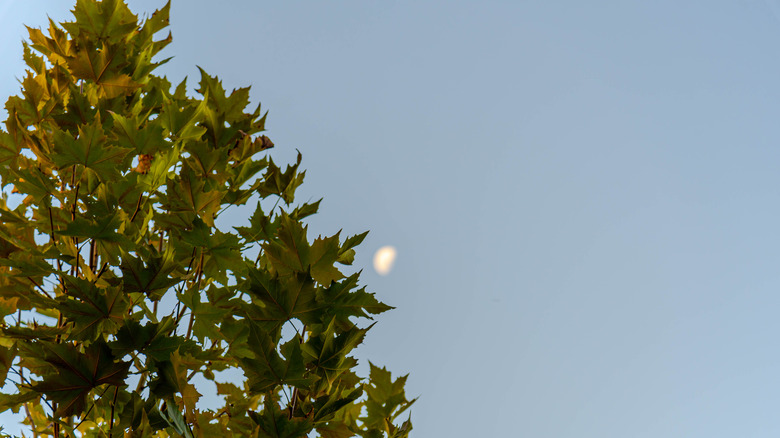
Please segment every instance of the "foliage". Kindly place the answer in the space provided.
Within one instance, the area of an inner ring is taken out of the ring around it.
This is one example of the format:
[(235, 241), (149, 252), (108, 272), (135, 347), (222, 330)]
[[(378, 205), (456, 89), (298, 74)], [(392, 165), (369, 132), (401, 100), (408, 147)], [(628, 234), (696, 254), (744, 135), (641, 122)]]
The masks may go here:
[[(355, 375), (356, 359), (351, 356), (370, 328), (355, 323), (391, 309), (358, 285), (358, 274), (345, 275), (338, 266), (351, 264), (365, 233), (343, 239), (338, 234), (309, 241), (303, 220), (318, 211), (319, 202), (294, 204), (295, 191), (302, 183), (301, 157), (283, 170), (266, 155), (274, 144), (263, 134), (266, 116), (259, 107), (248, 112), (249, 87), (226, 93), (220, 81), (202, 70), (195, 98), (187, 95), (186, 79), (173, 88), (167, 79), (151, 73), (166, 60), (153, 60), (172, 38), (153, 39), (168, 26), (170, 3), (140, 22), (122, 0), (77, 0), (71, 23), (51, 23), (48, 32), (31, 28), (23, 50), (27, 69), (20, 96), (8, 98), (6, 131), (0, 129), (0, 179), (21, 201), (14, 207), (6, 191), (0, 200), (0, 371), (7, 393), (0, 395), (0, 409), (23, 413), (32, 436), (145, 437), (185, 436), (294, 437), (407, 437), (412, 424), (397, 418), (413, 403), (404, 395), (405, 376), (394, 381), (385, 369), (371, 365), (368, 380)], [(247, 226), (219, 230), (215, 220), (230, 207), (245, 204), (251, 199), (260, 198)], [(219, 410), (200, 409), (197, 379), (213, 380), (225, 403)]]

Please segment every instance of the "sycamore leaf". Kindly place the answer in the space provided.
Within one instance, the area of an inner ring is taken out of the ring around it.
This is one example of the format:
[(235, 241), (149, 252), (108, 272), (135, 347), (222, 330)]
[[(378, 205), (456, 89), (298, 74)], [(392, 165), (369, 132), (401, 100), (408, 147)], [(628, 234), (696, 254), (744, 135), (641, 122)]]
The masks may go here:
[(96, 387), (105, 384), (116, 386), (123, 385), (130, 363), (116, 362), (112, 356), (110, 350), (103, 341), (92, 343), (83, 353), (79, 352), (77, 347), (67, 344), (41, 343), (40, 347), (43, 353), (44, 360), (57, 368), (57, 373), (45, 375), (41, 382), (33, 385), (34, 390), (45, 395), (59, 404), (54, 417), (61, 417), (81, 414), (85, 411), (86, 398), (90, 391)]
[(371, 327), (364, 329), (353, 327), (341, 334), (337, 334), (335, 321), (331, 321), (326, 330), (318, 336), (310, 338), (306, 343), (302, 344), (302, 349), (317, 370), (323, 374), (331, 383), (340, 375), (356, 365), (357, 361), (346, 355), (362, 342), (366, 333)]
[(0, 393), (0, 412), (3, 412), (9, 409), (13, 409), (15, 410), (21, 405), (28, 402), (36, 399), (40, 397), (39, 393), (35, 391), (26, 391), (15, 394), (6, 394)]
[(339, 257), (339, 240), (338, 235), (324, 238), (319, 237), (312, 243), (309, 255), (311, 266), (311, 275), (317, 282), (323, 285), (329, 285), (334, 281), (344, 278), (344, 276), (334, 265), (337, 261)]
[(156, 255), (152, 255), (146, 259), (148, 263), (144, 263), (144, 259), (138, 258), (126, 253), (122, 254), (122, 262), (120, 267), (123, 274), (124, 291), (128, 293), (137, 292), (142, 292), (148, 295), (154, 299), (158, 299), (171, 287), (179, 283), (179, 279), (169, 277), (169, 275), (177, 269), (178, 266), (173, 249), (169, 248), (162, 256)]
[(111, 115), (114, 122), (112, 133), (120, 146), (134, 150), (135, 154), (154, 154), (160, 150), (168, 148), (168, 143), (163, 136), (164, 129), (159, 119), (141, 121), (139, 116), (132, 117), (128, 117), (112, 112)]
[(16, 313), (18, 307), (19, 297), (13, 297), (11, 298), (0, 298), (0, 318), (5, 318), (5, 316), (10, 315)]
[(212, 339), (218, 339), (225, 338), (225, 334), (220, 329), (220, 325), (224, 319), (233, 314), (240, 306), (237, 300), (233, 299), (234, 292), (228, 287), (217, 287), (212, 284), (206, 291), (206, 300), (202, 303), (200, 290), (193, 288), (177, 295), (181, 302), (189, 308), (192, 313), (194, 319), (193, 326), (193, 334), (198, 338), (204, 340), (208, 337)]
[(227, 285), (227, 272), (239, 270), (244, 267), (240, 251), (241, 246), (238, 238), (234, 234), (224, 233), (218, 230), (213, 230), (201, 220), (196, 217), (192, 225), (192, 230), (181, 232), (183, 241), (195, 247), (200, 248), (205, 256), (204, 274), (209, 278), (213, 278)]
[(303, 219), (318, 212), (320, 203), (321, 203), (322, 199), (321, 199), (313, 203), (305, 203), (296, 207), (289, 215), (292, 218), (297, 221), (301, 221)]
[[(366, 416), (361, 419), (368, 428), (378, 428), (390, 432), (396, 429), (392, 422), (412, 405), (417, 399), (407, 400), (405, 394), (404, 388), (408, 375), (402, 376), (393, 380), (390, 372), (384, 368), (380, 368), (369, 362), (370, 366), (370, 374), (369, 383), (365, 387), (367, 398), (365, 403), (366, 409)], [(411, 429), (411, 422), (404, 428)]]
[(231, 91), (230, 96), (226, 96), (226, 92), (220, 80), (207, 74), (202, 68), (198, 67), (201, 74), (200, 88), (196, 91), (204, 96), (204, 100), (211, 104), (206, 107), (221, 115), (225, 121), (229, 122), (241, 119), (244, 114), (244, 109), (249, 103), (249, 88), (242, 88)]
[(345, 329), (353, 325), (349, 318), (353, 316), (371, 318), (370, 314), (375, 315), (390, 310), (394, 308), (377, 300), (373, 294), (366, 291), (365, 287), (355, 290), (358, 284), (359, 273), (356, 273), (337, 283), (333, 283), (327, 288), (317, 288), (316, 297), (318, 305), (322, 310), (321, 316), (324, 323), (334, 319), (337, 325)]
[(8, 348), (0, 346), (0, 380), (5, 382), (9, 370), (10, 370), (17, 355), (17, 349), (15, 346)]
[(175, 403), (165, 401), (160, 411), (164, 420), (179, 434), (186, 438), (193, 438), (192, 432), (184, 417), (181, 412), (177, 407)]
[(28, 341), (39, 340), (52, 341), (66, 332), (66, 328), (62, 327), (51, 327), (39, 325), (40, 326), (28, 327), (22, 327), (10, 326), (2, 329), (2, 333), (4, 337), (12, 339)]
[(119, 422), (118, 426), (122, 428), (130, 428), (132, 431), (132, 437), (152, 437), (151, 422), (148, 416), (158, 416), (157, 420), (163, 423), (161, 427), (168, 426), (159, 414), (157, 409), (153, 403), (145, 402), (139, 394), (134, 392), (130, 395), (130, 399), (119, 411)]
[(172, 318), (166, 317), (161, 323), (152, 323), (148, 322), (144, 325), (137, 321), (125, 320), (123, 325), (116, 334), (116, 340), (108, 344), (117, 355), (122, 356), (131, 352), (139, 352), (156, 361), (169, 361), (175, 351), (189, 352), (196, 353), (199, 349), (197, 343), (182, 336), (173, 336), (169, 333), (175, 323)]
[(250, 227), (234, 227), (247, 242), (253, 242), (270, 241), (276, 233), (280, 223), (280, 219), (276, 216), (273, 220), (263, 212), (260, 202), (258, 201), (255, 211), (249, 219)]
[(263, 247), (273, 266), (279, 275), (287, 275), (297, 272), (306, 272), (310, 261), (309, 254), (310, 248), (307, 238), (307, 227), (298, 222), (293, 220), (283, 212), (280, 218), (281, 223), (277, 233), (278, 240), (274, 240), (264, 243)]
[(297, 318), (306, 323), (313, 322), (316, 316), (311, 313), (316, 311), (315, 293), (314, 283), (306, 274), (299, 274), (282, 278), (272, 277), (267, 271), (259, 269), (249, 269), (248, 291), (252, 297), (255, 305), (248, 309), (250, 318), (254, 321), (262, 324), (271, 332), (276, 332), (284, 322), (292, 318)]
[(20, 153), (20, 147), (14, 137), (7, 133), (0, 130), (0, 166), (8, 164), (12, 166), (16, 166), (16, 159)]
[(159, 117), (162, 125), (175, 139), (180, 140), (198, 139), (206, 132), (206, 128), (197, 125), (202, 119), (206, 106), (204, 101), (200, 103), (192, 103), (188, 105), (182, 105), (182, 102), (177, 102), (166, 96), (163, 100), (163, 108)]
[(292, 203), (294, 199), (294, 193), (298, 186), (302, 185), (305, 175), (305, 171), (297, 172), (301, 162), (301, 154), (299, 153), (295, 164), (288, 166), (284, 172), (271, 160), (269, 160), (267, 170), (263, 178), (263, 184), (257, 188), (262, 197), (266, 197), (272, 195), (278, 195), (288, 204)]
[(27, 169), (19, 167), (9, 169), (12, 174), (16, 177), (13, 181), (15, 187), (20, 193), (24, 193), (31, 197), (37, 202), (43, 203), (46, 198), (57, 192), (57, 188), (51, 178), (44, 174), (40, 168), (36, 167), (27, 168)]
[(76, 165), (81, 165), (94, 171), (103, 182), (108, 182), (120, 174), (119, 166), (129, 151), (129, 149), (110, 146), (106, 146), (106, 137), (98, 116), (92, 124), (79, 126), (77, 139), (66, 132), (55, 129), (54, 136), (58, 151), (51, 155), (52, 161), (61, 169)]
[(248, 341), (248, 347), (254, 353), (254, 358), (242, 358), (240, 361), (244, 366), (248, 384), (252, 391), (261, 392), (267, 392), (280, 385), (290, 385), (302, 388), (306, 388), (312, 381), (308, 378), (304, 377), (306, 370), (300, 347), (300, 338), (296, 336), (281, 347), (286, 356), (284, 360), (277, 352), (275, 344), (269, 335), (261, 328), (253, 324), (250, 328), (250, 333)]
[(77, 278), (63, 275), (66, 287), (67, 294), (57, 298), (60, 304), (59, 308), (68, 321), (73, 322), (73, 328), (70, 334), (70, 339), (85, 340), (95, 340), (99, 334), (106, 333), (111, 334), (116, 333), (123, 321), (129, 307), (127, 297), (119, 287), (100, 288), (91, 282)]
[(168, 180), (166, 190), (168, 200), (167, 209), (174, 215), (179, 215), (179, 221), (184, 224), (190, 224), (197, 216), (207, 225), (214, 228), (214, 218), (219, 208), (223, 193), (220, 189), (209, 187), (208, 181), (198, 176), (185, 161), (182, 166), (178, 178)]
[(202, 395), (198, 392), (193, 384), (189, 382), (187, 377), (189, 370), (193, 368), (187, 357), (183, 357), (177, 349), (170, 356), (170, 360), (176, 379), (177, 392), (180, 398), (179, 406), (184, 409), (187, 414), (191, 417), (194, 413), (198, 400)]
[(75, 22), (67, 23), (66, 29), (72, 34), (77, 35), (81, 32), (89, 32), (99, 39), (117, 40), (136, 30), (137, 24), (137, 16), (132, 13), (125, 2), (120, 0), (104, 0), (99, 2), (95, 0), (78, 0), (73, 12)]
[(161, 186), (165, 184), (168, 180), (171, 169), (175, 166), (179, 159), (181, 151), (181, 145), (160, 152), (153, 157), (150, 169), (147, 173), (139, 176), (138, 181), (143, 189), (149, 192), (154, 192)]
[(316, 422), (326, 421), (344, 407), (352, 403), (360, 397), (363, 393), (363, 388), (355, 388), (347, 391), (343, 395), (339, 388), (327, 395), (318, 398), (314, 403), (312, 407), (313, 419)]
[(259, 426), (259, 438), (300, 438), (304, 437), (312, 430), (313, 426), (310, 421), (306, 419), (294, 418), (290, 419), (288, 413), (281, 411), (276, 402), (272, 397), (266, 397), (263, 411), (260, 413), (249, 411), (250, 418)]
[(69, 222), (64, 230), (59, 230), (58, 234), (66, 236), (82, 237), (86, 239), (93, 239), (101, 241), (117, 243), (123, 242), (127, 240), (123, 235), (117, 232), (123, 222), (123, 218), (117, 213), (104, 216), (90, 220), (80, 216)]
[(307, 240), (307, 228), (287, 214), (282, 213), (276, 235), (277, 239), (265, 242), (262, 246), (274, 269), (281, 277), (298, 272), (309, 272), (314, 279), (320, 284), (327, 285), (344, 277), (343, 274), (333, 265), (338, 261), (340, 248), (338, 235), (317, 239), (310, 245)]
[(354, 262), (355, 251), (353, 248), (360, 244), (364, 240), (368, 233), (368, 231), (357, 235), (348, 237), (341, 246), (339, 250), (339, 257), (337, 261), (342, 264), (346, 265), (350, 265)]
[(0, 260), (0, 266), (7, 266), (13, 269), (2, 274), (3, 275), (21, 277), (25, 277), (42, 278), (47, 276), (54, 272), (54, 268), (42, 258), (28, 252), (17, 251), (12, 253), (6, 258)]
[(134, 82), (130, 76), (126, 74), (116, 76), (104, 79), (98, 84), (101, 85), (105, 93), (107, 98), (113, 98), (118, 96), (127, 94), (140, 87), (140, 84)]

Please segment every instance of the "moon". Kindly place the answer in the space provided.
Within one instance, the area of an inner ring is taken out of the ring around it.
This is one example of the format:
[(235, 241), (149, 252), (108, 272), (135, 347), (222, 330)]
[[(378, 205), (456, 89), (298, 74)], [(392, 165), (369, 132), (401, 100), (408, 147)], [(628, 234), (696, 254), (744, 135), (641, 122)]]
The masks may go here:
[(377, 250), (374, 256), (373, 261), (374, 268), (377, 273), (381, 275), (387, 275), (391, 271), (397, 255), (396, 249), (392, 246), (384, 246)]

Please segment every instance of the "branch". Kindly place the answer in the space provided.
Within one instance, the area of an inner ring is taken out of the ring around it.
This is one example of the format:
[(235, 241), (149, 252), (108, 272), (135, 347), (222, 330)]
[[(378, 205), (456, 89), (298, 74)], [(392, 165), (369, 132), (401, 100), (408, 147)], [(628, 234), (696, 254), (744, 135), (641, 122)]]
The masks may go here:
[(34, 421), (29, 408), (29, 403), (24, 403), (24, 407), (26, 415), (27, 418), (30, 423), (33, 435), (33, 438), (38, 438), (37, 427)]
[(139, 212), (143, 197), (143, 191), (139, 196), (135, 210), (131, 217), (130, 222), (132, 223), (136, 217)]
[[(199, 293), (200, 289), (200, 284), (202, 276), (203, 271), (204, 255), (203, 251), (201, 251), (197, 274), (196, 287), (196, 293)], [(186, 335), (186, 339), (190, 339), (194, 323), (194, 312), (190, 312), (190, 318)]]
[(109, 432), (108, 437), (111, 438), (113, 437), (113, 431), (112, 431), (114, 423), (115, 409), (116, 401), (117, 399), (119, 386), (115, 386), (115, 394), (113, 400), (111, 404), (111, 415), (109, 427)]
[(46, 296), (47, 298), (52, 299), (53, 299), (47, 292), (30, 277), (28, 275), (27, 279)]

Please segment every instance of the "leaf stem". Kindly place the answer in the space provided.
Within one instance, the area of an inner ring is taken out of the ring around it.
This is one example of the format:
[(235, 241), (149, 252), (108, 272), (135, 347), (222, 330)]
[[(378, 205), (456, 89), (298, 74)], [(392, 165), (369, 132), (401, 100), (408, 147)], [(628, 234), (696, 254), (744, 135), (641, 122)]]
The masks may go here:
[(51, 299), (53, 299), (47, 292), (30, 277), (28, 275), (27, 279), (38, 289), (48, 298)]
[[(200, 294), (200, 286), (203, 270), (204, 257), (204, 253), (205, 252), (201, 251), (200, 258), (197, 270), (197, 274), (196, 287), (195, 293)], [(186, 335), (186, 339), (190, 339), (194, 323), (194, 311), (191, 311), (190, 318)], [(198, 296), (198, 303), (200, 300)]]
[(93, 237), (90, 241), (89, 266), (90, 271), (94, 274), (95, 272), (96, 267), (97, 263), (97, 259), (95, 239)]
[(29, 408), (29, 403), (24, 403), (24, 407), (27, 418), (30, 423), (32, 431), (33, 437), (34, 438), (38, 438), (37, 427), (34, 421)]
[(115, 386), (115, 394), (113, 398), (113, 400), (111, 404), (111, 416), (110, 420), (108, 437), (111, 438), (113, 437), (113, 430), (115, 409), (116, 401), (117, 399), (119, 386)]
[(139, 196), (135, 210), (130, 219), (131, 224), (132, 223), (136, 217), (139, 212), (143, 197), (143, 191)]

